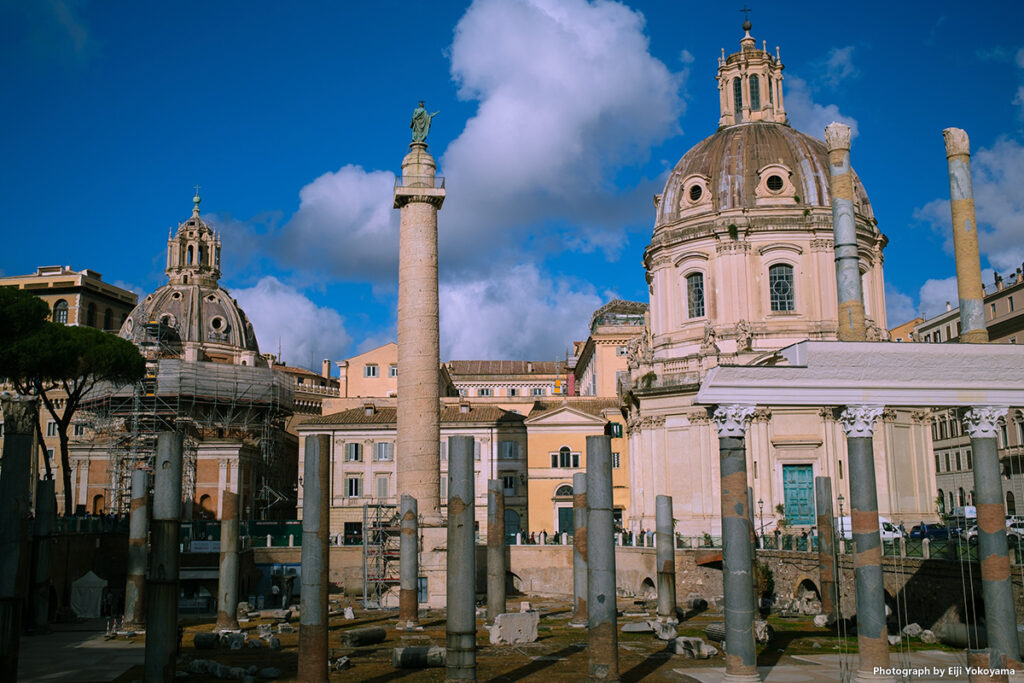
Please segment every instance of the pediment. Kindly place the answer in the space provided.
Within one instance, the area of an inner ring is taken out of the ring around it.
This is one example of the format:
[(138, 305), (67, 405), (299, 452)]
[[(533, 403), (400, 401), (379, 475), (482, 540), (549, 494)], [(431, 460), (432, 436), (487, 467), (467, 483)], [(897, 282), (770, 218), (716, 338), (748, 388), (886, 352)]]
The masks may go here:
[(533, 426), (538, 425), (554, 426), (559, 425), (602, 426), (608, 421), (601, 417), (567, 406), (562, 406), (556, 409), (525, 419), (525, 424)]

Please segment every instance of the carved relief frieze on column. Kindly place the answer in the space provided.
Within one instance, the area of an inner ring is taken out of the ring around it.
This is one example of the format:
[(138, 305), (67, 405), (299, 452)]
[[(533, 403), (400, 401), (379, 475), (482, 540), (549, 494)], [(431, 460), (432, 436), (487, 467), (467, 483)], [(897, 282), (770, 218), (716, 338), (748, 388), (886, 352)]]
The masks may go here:
[(719, 437), (744, 437), (747, 429), (747, 424), (757, 407), (752, 405), (730, 404), (716, 407), (712, 413), (711, 418), (715, 424)]
[(874, 430), (874, 422), (881, 416), (884, 409), (882, 406), (860, 405), (847, 406), (841, 413), (839, 419), (848, 438), (867, 437), (872, 437)]
[(971, 439), (988, 438), (996, 438), (998, 426), (1001, 420), (1005, 421), (1005, 417), (1009, 408), (1005, 406), (982, 406), (968, 409), (963, 413), (963, 421), (965, 430)]

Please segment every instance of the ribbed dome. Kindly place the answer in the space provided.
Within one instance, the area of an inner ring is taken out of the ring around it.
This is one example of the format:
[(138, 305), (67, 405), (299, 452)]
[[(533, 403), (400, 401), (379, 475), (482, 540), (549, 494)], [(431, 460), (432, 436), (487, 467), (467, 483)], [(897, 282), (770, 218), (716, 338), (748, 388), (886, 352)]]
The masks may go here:
[(172, 342), (196, 342), (207, 346), (259, 352), (252, 326), (244, 312), (222, 287), (196, 284), (167, 284), (146, 297), (132, 312), (121, 329), (120, 336), (140, 344), (145, 338), (144, 323), (162, 321), (174, 330), (177, 336)]
[[(696, 145), (683, 156), (670, 175), (659, 205), (657, 227), (677, 221), (730, 210), (747, 209), (770, 205), (776, 208), (787, 205), (799, 210), (812, 207), (830, 207), (828, 154), (824, 143), (783, 124), (771, 122), (750, 122), (725, 127)], [(855, 212), (867, 219), (873, 219), (873, 213), (864, 187), (855, 173)], [(765, 187), (777, 189), (780, 179), (785, 183), (777, 198)], [(694, 183), (702, 187), (698, 190), (693, 189)], [(694, 195), (699, 195), (699, 201), (694, 201)]]

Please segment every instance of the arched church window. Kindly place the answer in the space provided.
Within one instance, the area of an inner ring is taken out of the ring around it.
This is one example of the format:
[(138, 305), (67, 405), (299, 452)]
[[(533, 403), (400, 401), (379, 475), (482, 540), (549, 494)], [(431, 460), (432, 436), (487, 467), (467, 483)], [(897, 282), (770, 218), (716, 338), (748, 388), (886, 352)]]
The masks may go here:
[(87, 312), (86, 325), (90, 327), (96, 327), (97, 309), (95, 303), (89, 303), (87, 308)]
[(555, 492), (555, 497), (567, 497), (573, 495), (573, 489), (571, 485), (564, 484), (558, 487)]
[(733, 86), (734, 104), (735, 118), (738, 123), (742, 118), (742, 86), (740, 78), (733, 78)]
[(760, 98), (759, 79), (757, 75), (751, 75), (749, 81), (751, 108), (752, 111), (758, 111), (761, 109)]
[(774, 264), (769, 269), (770, 307), (773, 312), (795, 311), (795, 299), (793, 266), (786, 264)]
[(938, 500), (939, 512), (941, 514), (945, 513), (945, 497), (944, 492), (941, 488), (936, 492), (938, 493), (937, 500)]
[(768, 87), (769, 103), (772, 104), (774, 103), (773, 93), (774, 87), (774, 83), (773, 79), (769, 76), (767, 81)]
[(54, 304), (53, 311), (53, 321), (60, 324), (67, 324), (68, 318), (68, 304), (66, 300), (60, 299)]
[(686, 276), (688, 316), (690, 319), (705, 317), (705, 293), (703, 273), (695, 272)]
[(187, 248), (187, 256), (186, 261), (187, 265), (193, 265), (194, 252), (194, 248), (191, 244)]

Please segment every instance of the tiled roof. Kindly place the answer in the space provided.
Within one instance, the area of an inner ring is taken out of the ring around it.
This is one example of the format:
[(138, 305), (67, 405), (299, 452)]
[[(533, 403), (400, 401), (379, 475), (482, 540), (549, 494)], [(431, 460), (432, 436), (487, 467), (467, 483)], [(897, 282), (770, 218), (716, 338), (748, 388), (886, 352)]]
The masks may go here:
[(452, 376), (464, 375), (545, 375), (558, 374), (565, 371), (565, 363), (561, 361), (492, 360), (455, 360), (447, 362)]
[(591, 398), (583, 397), (578, 397), (565, 400), (545, 401), (536, 401), (528, 417), (533, 418), (559, 409), (565, 406), (583, 412), (600, 417), (604, 411), (611, 409), (618, 410), (620, 404), (616, 398), (595, 397)]
[[(470, 405), (470, 411), (462, 412), (460, 405), (443, 405), (440, 411), (440, 421), (442, 425), (456, 423), (476, 423), (480, 422), (513, 424), (520, 423), (525, 419), (523, 415), (504, 410), (499, 407), (491, 405)], [(302, 426), (394, 425), (397, 421), (397, 409), (393, 407), (376, 407), (372, 414), (367, 414), (364, 406), (340, 412), (312, 418), (305, 422)]]

